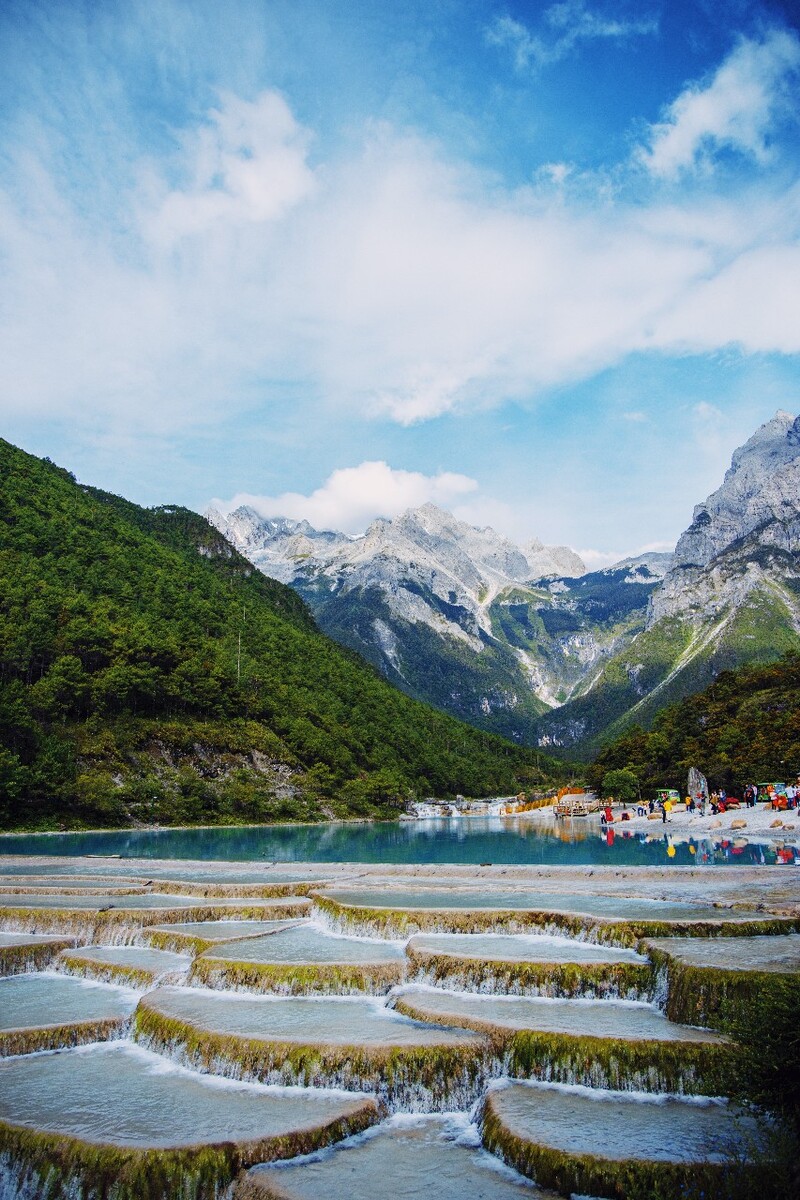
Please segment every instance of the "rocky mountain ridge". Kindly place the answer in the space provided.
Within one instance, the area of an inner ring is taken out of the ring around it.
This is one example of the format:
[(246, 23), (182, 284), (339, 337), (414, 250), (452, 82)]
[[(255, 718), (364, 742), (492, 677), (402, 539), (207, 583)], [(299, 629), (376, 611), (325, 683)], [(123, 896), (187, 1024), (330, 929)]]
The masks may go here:
[(645, 628), (632, 643), (604, 665), (585, 694), (542, 720), (538, 732), (539, 745), (588, 752), (633, 721), (648, 726), (660, 707), (706, 687), (721, 670), (736, 666), (765, 664), (800, 646), (800, 420), (781, 410), (736, 451), (721, 486), (694, 509), (692, 523), (679, 540), (669, 569), (649, 600)]
[(251, 508), (238, 508), (226, 518), (210, 509), (207, 518), (264, 573), (291, 585), (307, 600), (323, 630), (358, 651), (403, 690), (485, 728), (530, 742), (536, 717), (573, 694), (601, 661), (624, 645), (643, 624), (648, 595), (665, 570), (669, 556), (646, 556), (603, 572), (589, 572), (574, 551), (532, 539), (520, 547), (490, 528), (476, 528), (429, 503), (391, 520), (377, 519), (360, 538), (312, 528), (306, 521), (261, 517)]
[(212, 507), (205, 516), (260, 568), (269, 565), (276, 578), (279, 572), (289, 583), (295, 575), (306, 575), (311, 558), (315, 566), (332, 576), (339, 572), (361, 571), (360, 584), (372, 579), (375, 558), (398, 563), (398, 569), (430, 570), (478, 598), (490, 588), (558, 576), (582, 576), (587, 569), (577, 554), (566, 546), (547, 546), (535, 539), (520, 547), (488, 527), (476, 529), (430, 502), (391, 520), (380, 518), (372, 522), (363, 536), (353, 537), (340, 532), (315, 530), (306, 520), (295, 521), (285, 517), (263, 518), (251, 507), (241, 506), (225, 517)]
[(780, 410), (772, 420), (764, 424), (733, 456), (731, 466), (719, 488), (694, 509), (692, 523), (679, 539), (671, 568), (651, 604), (647, 626), (651, 628), (664, 618), (682, 616), (696, 622), (740, 606), (750, 593), (777, 581), (774, 566), (781, 555), (796, 556), (800, 550), (800, 419)]

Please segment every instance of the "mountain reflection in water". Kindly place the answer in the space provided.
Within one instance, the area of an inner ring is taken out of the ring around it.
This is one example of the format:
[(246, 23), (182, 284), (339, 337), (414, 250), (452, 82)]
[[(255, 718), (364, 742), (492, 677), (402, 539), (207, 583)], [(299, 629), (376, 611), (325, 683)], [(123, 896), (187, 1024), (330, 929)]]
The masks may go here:
[(759, 842), (721, 837), (688, 838), (626, 831), (602, 832), (595, 818), (579, 818), (557, 824), (523, 818), (456, 818), (393, 822), (335, 822), (312, 825), (241, 826), (0, 836), (0, 855), (106, 855), (147, 858), (293, 862), (351, 862), (409, 864), (507, 864), (647, 866), (678, 865), (793, 865), (800, 862), (798, 844)]

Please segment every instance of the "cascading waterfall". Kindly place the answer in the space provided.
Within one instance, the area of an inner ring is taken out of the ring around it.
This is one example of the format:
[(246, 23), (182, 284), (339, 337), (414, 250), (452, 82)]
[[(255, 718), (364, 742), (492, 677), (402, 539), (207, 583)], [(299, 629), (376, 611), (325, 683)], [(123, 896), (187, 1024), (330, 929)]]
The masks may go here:
[[(171, 940), (169, 925), (212, 918), (220, 908), (69, 912), (68, 906), (24, 912), (24, 904), (8, 906), (0, 922), (6, 929), (62, 933), (72, 947), (100, 940), (106, 947), (178, 945), (189, 955), (203, 948), (188, 970), (191, 986), (172, 989), (186, 998), (195, 988), (198, 1008), (219, 1003), (290, 1003), (279, 998), (301, 995), (300, 1004), (321, 1003), (325, 997), (389, 995), (384, 1009), (396, 1010), (395, 1021), (443, 1033), (439, 1042), (370, 1040), (354, 1018), (353, 1039), (336, 1041), (329, 1030), (306, 1038), (194, 1025), (163, 1010), (167, 984), (185, 984), (187, 976), (178, 970), (150, 976), (143, 968), (104, 961), (96, 946), (83, 963), (78, 949), (53, 965), (63, 975), (87, 975), (130, 982), (140, 992), (152, 986), (134, 1016), (85, 1036), (107, 1037), (209, 1080), (334, 1090), (375, 1098), (384, 1114), (439, 1114), (457, 1109), (481, 1119), (498, 1152), (524, 1164), (519, 1147), (486, 1120), (485, 1094), (505, 1079), (634, 1095), (723, 1096), (736, 1082), (734, 1048), (724, 1039), (626, 1029), (624, 1011), (619, 1032), (461, 1022), (443, 1006), (440, 1015), (402, 1007), (411, 982), (439, 997), (447, 991), (467, 1006), (479, 998), (564, 1000), (564, 1002), (644, 1001), (668, 1014), (671, 1006), (691, 1015), (687, 998), (698, 971), (714, 987), (714, 973), (703, 966), (669, 966), (663, 952), (642, 942), (635, 922), (605, 920), (571, 912), (347, 907), (324, 895), (314, 896), (314, 920), (292, 936), (301, 948), (310, 948), (307, 962), (273, 954), (284, 931), (264, 934), (260, 953), (222, 942), (216, 955), (199, 933), (197, 946)], [(50, 1168), (32, 1151), (10, 1148), (0, 1142), (0, 1200), (38, 1200), (55, 1186), (58, 1200), (95, 1200), (80, 1176), (66, 1172), (56, 1187)], [(190, 1172), (170, 1179), (153, 1198), (180, 1196), (181, 1200), (219, 1200), (230, 1191), (229, 1163), (211, 1167), (200, 1185)], [(507, 959), (424, 949), (424, 936), (408, 944), (410, 935), (475, 935), (476, 941), (504, 938), (518, 943)], [(36, 969), (38, 946), (19, 950), (14, 970)], [(11, 1053), (25, 1056), (50, 1046), (34, 1037)], [(321, 948), (316, 962), (312, 935), (341, 940), (341, 946)], [(55, 1044), (73, 1046), (86, 1039), (78, 1032)], [(156, 919), (165, 929), (148, 931)]]

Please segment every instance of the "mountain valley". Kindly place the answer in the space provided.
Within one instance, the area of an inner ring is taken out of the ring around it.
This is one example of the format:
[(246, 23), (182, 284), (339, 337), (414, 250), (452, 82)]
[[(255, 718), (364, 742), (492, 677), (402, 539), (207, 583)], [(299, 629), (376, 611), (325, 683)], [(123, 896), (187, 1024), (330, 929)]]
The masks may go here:
[(577, 694), (605, 660), (624, 647), (643, 628), (648, 599), (669, 561), (669, 555), (650, 555), (590, 574), (574, 551), (533, 541), (520, 548), (490, 528), (476, 529), (429, 503), (392, 520), (376, 520), (361, 538), (314, 530), (305, 522), (260, 518), (252, 508), (238, 508), (227, 519), (212, 509), (206, 518), (264, 573), (291, 585), (306, 600), (324, 632), (363, 655), (399, 688), (480, 727), (530, 745), (539, 716)]
[(519, 547), (490, 528), (476, 529), (429, 503), (391, 520), (377, 519), (361, 537), (314, 529), (305, 521), (261, 517), (253, 508), (240, 507), (226, 517), (211, 509), (206, 518), (263, 573), (290, 585), (306, 600), (324, 632), (358, 652), (401, 689), (476, 726), (558, 754), (586, 756), (633, 721), (648, 727), (660, 707), (704, 688), (724, 668), (771, 662), (800, 645), (800, 421), (781, 411), (737, 450), (722, 485), (695, 510), (692, 523), (679, 540), (674, 554), (648, 554), (590, 573), (574, 551), (533, 540)]

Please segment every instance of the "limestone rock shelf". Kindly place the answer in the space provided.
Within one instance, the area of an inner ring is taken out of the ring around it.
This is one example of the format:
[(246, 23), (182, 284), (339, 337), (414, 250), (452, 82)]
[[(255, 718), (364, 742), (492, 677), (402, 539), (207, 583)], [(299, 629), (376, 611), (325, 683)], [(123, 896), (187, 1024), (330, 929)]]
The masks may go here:
[(214, 988), (243, 988), (248, 990), (294, 994), (313, 992), (348, 994), (359, 992), (383, 993), (402, 980), (405, 970), (405, 955), (401, 944), (381, 940), (332, 935), (310, 923), (302, 923), (262, 938), (225, 943), (194, 960), (192, 978)]
[(63, 950), (74, 946), (76, 939), (52, 934), (35, 934), (0, 932), (0, 977), (30, 970), (42, 970)]
[(340, 868), (322, 864), (271, 864), (198, 860), (158, 859), (112, 856), (20, 857), (5, 854), (2, 859), (0, 878), (6, 879), (23, 875), (47, 877), (59, 880), (76, 877), (145, 882), (150, 881), (178, 881), (205, 886), (216, 883), (228, 885), (297, 884), (312, 881), (318, 887), (329, 881), (331, 877), (340, 874)]
[[(23, 888), (44, 892), (48, 890), (57, 891), (68, 889), (77, 893), (94, 891), (100, 893), (104, 891), (132, 888), (145, 889), (146, 881), (143, 877), (121, 874), (116, 875), (49, 872), (42, 868), (35, 872), (21, 871), (15, 873), (7, 858), (3, 863), (3, 874), (0, 874), (0, 891), (5, 893)], [(83, 863), (80, 871), (88, 870)]]
[(744, 1196), (749, 1181), (754, 1189), (767, 1183), (764, 1161), (753, 1167), (742, 1161), (748, 1147), (756, 1153), (763, 1144), (764, 1133), (755, 1120), (721, 1100), (689, 1100), (663, 1096), (645, 1096), (551, 1084), (515, 1083), (489, 1091), (483, 1107), (482, 1126), (484, 1145), (538, 1184), (563, 1192), (597, 1196), (623, 1196), (640, 1200), (653, 1196), (685, 1200), (733, 1194), (734, 1179)]
[(63, 952), (57, 962), (58, 968), (72, 974), (113, 982), (123, 983), (132, 987), (149, 988), (159, 979), (166, 977), (172, 981), (178, 981), (187, 973), (191, 963), (190, 956), (148, 947), (130, 946), (89, 946)]
[(419, 887), (412, 888), (334, 887), (312, 893), (318, 907), (332, 923), (354, 931), (403, 937), (416, 932), (477, 932), (488, 931), (518, 933), (539, 929), (631, 946), (642, 936), (657, 937), (683, 933), (690, 936), (718, 935), (733, 932), (756, 935), (791, 931), (798, 927), (798, 918), (744, 909), (725, 909), (706, 904), (581, 893), (545, 892), (532, 888), (489, 887), (444, 889)]
[(544, 935), (464, 934), (429, 934), (412, 937), (407, 946), (409, 977), (453, 989), (503, 993), (566, 996), (582, 995), (624, 997), (635, 999), (647, 998), (652, 989), (653, 972), (647, 959), (632, 949), (582, 942), (572, 938)]
[(741, 871), (578, 870), (571, 868), (451, 868), (117, 860), (4, 860), (0, 870), (0, 1055), (0, 1196), (57, 1200), (175, 1200), (318, 1200), (323, 1195), (350, 1200), (544, 1197), (532, 1179), (565, 1195), (624, 1196), (626, 1200), (729, 1200), (730, 1162), (737, 1160), (736, 1185), (750, 1186), (742, 1148), (757, 1147), (759, 1200), (769, 1195), (770, 1167), (754, 1121), (718, 1098), (739, 1088), (744, 1059), (734, 1040), (737, 1015), (764, 1010), (800, 981), (800, 922), (795, 873), (772, 868), (764, 893)]
[(781, 936), (768, 936), (741, 938), (711, 939), (677, 938), (652, 939), (647, 942), (648, 949), (662, 952), (687, 965), (733, 971), (800, 972), (800, 933)]
[(325, 1083), (348, 1088), (376, 1090), (390, 1106), (425, 1111), (469, 1106), (478, 1096), (488, 1074), (499, 1069), (486, 1038), (465, 1029), (415, 1021), (371, 998), (279, 997), (232, 995), (201, 989), (160, 987), (142, 998), (135, 1016), (135, 1036), (154, 1050), (176, 1056), (193, 1067), (260, 1081), (319, 1085)]
[(529, 1182), (515, 1172), (498, 1167), (498, 1162), (475, 1144), (474, 1132), (465, 1119), (428, 1116), (394, 1118), (317, 1156), (313, 1161), (252, 1168), (237, 1187), (233, 1200), (318, 1200), (322, 1197), (373, 1200), (390, 1196), (392, 1200), (419, 1200), (423, 1197), (451, 1200), (555, 1200), (555, 1193), (532, 1189)]
[(261, 920), (230, 920), (182, 922), (154, 926), (144, 931), (144, 937), (153, 946), (178, 952), (201, 953), (221, 943), (244, 940), (278, 932), (290, 927), (295, 922), (291, 919)]
[(26, 895), (0, 894), (0, 928), (10, 931), (71, 933), (91, 941), (127, 941), (145, 926), (185, 920), (197, 920), (287, 918), (304, 916), (312, 905), (305, 897), (203, 901), (180, 895), (164, 894), (116, 895), (112, 892), (101, 895)]
[(117, 1200), (180, 1196), (209, 1200), (220, 1195), (243, 1166), (308, 1153), (361, 1130), (378, 1119), (379, 1111), (373, 1098), (321, 1089), (276, 1089), (208, 1077), (185, 1071), (130, 1043), (108, 1043), (45, 1055), (24, 1056), (0, 1062), (0, 1150), (10, 1187), (28, 1186), (28, 1195), (46, 1195), (52, 1200), (66, 1200), (74, 1195), (97, 1196), (113, 1195)]
[(452, 992), (430, 987), (410, 987), (397, 994), (391, 1001), (397, 1010), (417, 1019), (464, 1026), (486, 1034), (503, 1050), (509, 1070), (514, 1076), (634, 1091), (721, 1094), (736, 1076), (735, 1048), (723, 1037), (713, 1032), (670, 1022), (653, 1005), (635, 1002), (599, 1000), (551, 999)]
[[(652, 939), (647, 942), (648, 953), (665, 980), (667, 1014), (673, 1019), (723, 1028), (747, 1018), (748, 1010), (768, 1003), (771, 997), (779, 999), (789, 988), (796, 996), (800, 995), (800, 935), (792, 934), (784, 936), (747, 938), (703, 939), (678, 938)], [(796, 1007), (796, 999), (788, 1003)]]
[(53, 973), (14, 975), (0, 980), (0, 1055), (24, 1054), (121, 1036), (127, 1029), (138, 998), (130, 989), (101, 983), (93, 983)]
[(483, 1031), (512, 1033), (522, 1030), (534, 1030), (546, 1033), (567, 1033), (579, 1037), (616, 1038), (628, 1041), (656, 1041), (707, 1044), (725, 1044), (725, 1039), (713, 1031), (672, 1023), (653, 1005), (640, 1002), (584, 999), (554, 999), (478, 994), (412, 986), (402, 990), (394, 999), (394, 1006), (400, 1011), (412, 1014), (418, 1019), (461, 1025)]
[(30, 895), (41, 896), (99, 896), (103, 895), (126, 896), (146, 894), (149, 890), (141, 881), (133, 880), (127, 882), (123, 880), (66, 879), (56, 880), (46, 876), (44, 877), (21, 878), (7, 877), (0, 883), (0, 891), (5, 897)]

